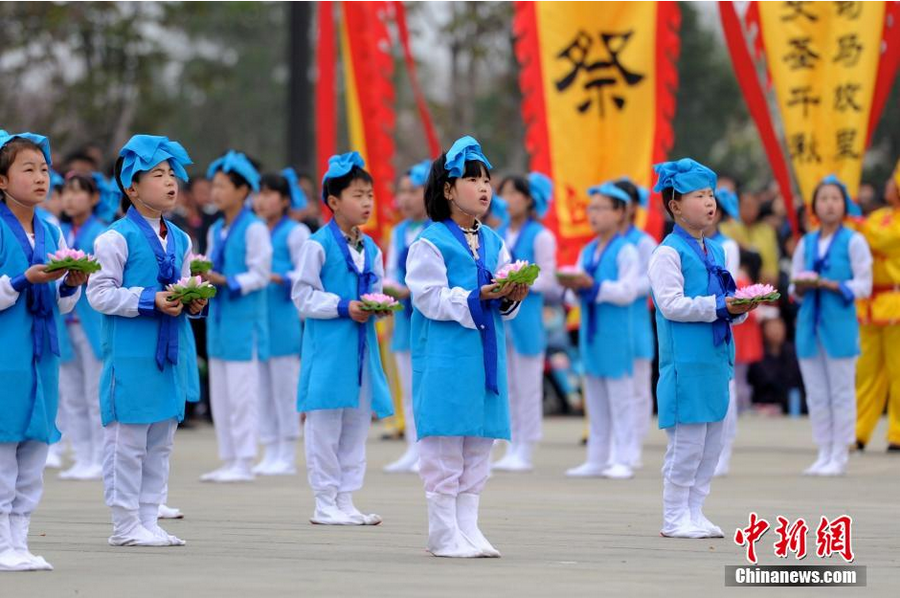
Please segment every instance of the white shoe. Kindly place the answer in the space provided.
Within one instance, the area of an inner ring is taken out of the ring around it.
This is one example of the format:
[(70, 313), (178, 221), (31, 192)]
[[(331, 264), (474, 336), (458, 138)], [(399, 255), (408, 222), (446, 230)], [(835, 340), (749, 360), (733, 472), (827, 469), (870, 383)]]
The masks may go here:
[(352, 518), (337, 507), (334, 495), (323, 493), (316, 496), (316, 507), (313, 515), (310, 519), (310, 523), (321, 525), (364, 525), (364, 523)]
[(634, 474), (631, 468), (626, 465), (620, 464), (614, 464), (603, 471), (601, 475), (606, 478), (613, 479), (629, 479), (634, 477)]
[(665, 526), (660, 532), (661, 536), (669, 538), (675, 538), (698, 539), (711, 537), (709, 531), (699, 527), (692, 522), (688, 513), (685, 513), (683, 517), (674, 525), (667, 528)]
[(31, 571), (36, 570), (36, 564), (29, 558), (18, 551), (9, 548), (0, 552), (0, 571)]
[(27, 538), (30, 521), (30, 516), (9, 514), (9, 534), (10, 544), (13, 550), (17, 552), (22, 558), (32, 563), (34, 567), (30, 570), (53, 570), (53, 567), (41, 556), (32, 554), (28, 549), (27, 542)]
[(278, 459), (278, 444), (276, 443), (265, 444), (264, 455), (262, 461), (253, 467), (251, 471), (256, 475), (267, 475)]
[(273, 463), (272, 465), (264, 475), (273, 476), (285, 476), (294, 475), (298, 472), (294, 464), (283, 461), (279, 459), (279, 460)]
[(516, 444), (509, 444), (503, 457), (491, 465), (491, 470), (508, 471), (510, 466), (517, 460), (516, 455)]
[(450, 495), (426, 492), (426, 496), (428, 507), (428, 534), (427, 551), (437, 557), (464, 558), (477, 558), (483, 556), (483, 551), (472, 544), (460, 531), (457, 516), (457, 497)]
[(89, 464), (77, 463), (74, 466), (67, 470), (61, 472), (58, 476), (60, 480), (68, 480), (81, 481), (98, 480), (102, 479), (102, 467), (93, 463)]
[[(663, 510), (664, 520), (660, 535), (664, 537), (679, 538), (689, 538), (693, 539), (709, 537), (709, 532), (695, 525), (691, 519), (691, 511), (689, 506), (690, 496), (690, 488), (678, 485), (664, 480), (663, 499)], [(702, 501), (696, 506), (702, 506)]]
[(460, 531), (464, 538), (481, 551), (482, 556), (490, 558), (499, 558), (501, 554), (485, 537), (477, 525), (478, 511), (480, 499), (479, 495), (472, 493), (462, 493), (457, 496), (456, 502), (457, 514), (457, 520)]
[(241, 483), (254, 481), (255, 477), (248, 464), (235, 463), (232, 467), (218, 475), (213, 481), (217, 483)]
[(817, 460), (809, 467), (803, 471), (803, 475), (808, 476), (813, 476), (822, 475), (821, 471), (831, 460), (832, 451), (830, 446), (826, 447), (821, 447), (819, 450)]
[(109, 537), (108, 542), (110, 546), (146, 546), (155, 547), (170, 546), (171, 544), (168, 539), (158, 536), (139, 524), (127, 533), (115, 533)]
[(387, 473), (412, 473), (417, 467), (419, 459), (418, 452), (415, 445), (410, 445), (400, 458), (384, 467), (383, 471)]
[(62, 453), (59, 442), (50, 446), (45, 464), (45, 468), (55, 469), (59, 469), (63, 466)]
[(836, 477), (846, 475), (846, 465), (836, 461), (830, 461), (818, 470), (818, 474), (817, 475), (825, 477)]
[(382, 522), (382, 518), (376, 514), (364, 514), (357, 509), (353, 503), (351, 493), (346, 492), (344, 493), (338, 493), (336, 497), (336, 506), (340, 510), (354, 521), (362, 525), (378, 525)]
[(184, 514), (177, 508), (173, 508), (168, 506), (164, 504), (160, 504), (158, 510), (158, 519), (184, 519)]
[(217, 469), (207, 473), (203, 474), (199, 478), (201, 482), (217, 482), (224, 473), (232, 468), (233, 464), (232, 462), (228, 462)]
[(574, 468), (568, 469), (565, 474), (566, 476), (579, 478), (588, 477), (603, 477), (603, 472), (607, 469), (602, 465), (598, 465), (588, 462)]

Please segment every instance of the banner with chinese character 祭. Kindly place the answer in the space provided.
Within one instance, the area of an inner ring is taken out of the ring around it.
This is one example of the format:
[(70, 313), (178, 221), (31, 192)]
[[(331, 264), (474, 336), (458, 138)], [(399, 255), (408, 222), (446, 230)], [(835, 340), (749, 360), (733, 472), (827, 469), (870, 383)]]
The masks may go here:
[[(561, 263), (572, 263), (590, 232), (586, 218), (587, 188), (602, 181), (627, 176), (640, 185), (652, 187), (652, 163), (665, 159), (673, 141), (671, 121), (674, 114), (677, 77), (674, 64), (680, 47), (677, 32), (680, 15), (675, 2), (517, 2), (514, 25), (517, 58), (521, 66), (520, 85), (523, 92), (523, 115), (527, 129), (526, 143), (531, 159), (531, 169), (547, 174), (555, 181), (554, 202), (545, 222), (558, 234)], [(651, 201), (649, 213), (645, 215), (647, 229), (658, 235), (663, 223), (659, 201)]]
[(786, 149), (802, 196), (808, 202), (817, 183), (827, 174), (835, 174), (847, 184), (849, 191), (854, 197), (859, 186), (879, 65), (885, 10), (885, 2), (760, 2), (756, 7), (765, 55), (784, 129)]

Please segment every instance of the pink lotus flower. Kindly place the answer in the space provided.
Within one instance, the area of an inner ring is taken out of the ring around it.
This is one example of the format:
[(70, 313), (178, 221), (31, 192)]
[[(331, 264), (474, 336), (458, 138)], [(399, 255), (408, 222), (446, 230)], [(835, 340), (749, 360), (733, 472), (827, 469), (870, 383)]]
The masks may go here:
[(181, 288), (197, 288), (207, 286), (211, 286), (209, 282), (202, 280), (201, 276), (196, 276), (183, 277), (175, 283), (168, 285), (167, 290), (175, 290)]
[(768, 284), (753, 284), (737, 290), (734, 296), (738, 299), (754, 299), (771, 295), (777, 293), (777, 289)]
[(530, 265), (527, 260), (518, 260), (506, 265), (499, 269), (495, 276), (495, 280), (500, 281), (507, 278), (512, 273), (520, 271)]
[(209, 262), (211, 261), (206, 255), (202, 254), (191, 254), (190, 259), (190, 261), (196, 261)]
[(398, 303), (394, 297), (381, 293), (366, 293), (361, 296), (362, 300), (367, 302), (376, 303), (380, 305), (392, 306)]
[(86, 258), (90, 259), (93, 257), (81, 250), (77, 250), (72, 248), (63, 248), (65, 249), (60, 249), (54, 253), (48, 254), (49, 258), (55, 261), (62, 261), (68, 259), (81, 260)]

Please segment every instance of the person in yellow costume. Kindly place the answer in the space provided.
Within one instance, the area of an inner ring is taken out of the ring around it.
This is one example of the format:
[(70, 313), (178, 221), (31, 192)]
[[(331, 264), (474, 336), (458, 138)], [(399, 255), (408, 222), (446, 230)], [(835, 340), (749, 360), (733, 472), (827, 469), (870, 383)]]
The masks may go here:
[(858, 301), (858, 313), (861, 325), (861, 355), (858, 362), (857, 377), (857, 408), (858, 412), (856, 429), (857, 445), (862, 450), (868, 442), (887, 403), (888, 407), (888, 452), (900, 452), (900, 160), (885, 187), (885, 200), (888, 205), (871, 213), (862, 224), (860, 231), (869, 243), (873, 256), (873, 291), (870, 299)]

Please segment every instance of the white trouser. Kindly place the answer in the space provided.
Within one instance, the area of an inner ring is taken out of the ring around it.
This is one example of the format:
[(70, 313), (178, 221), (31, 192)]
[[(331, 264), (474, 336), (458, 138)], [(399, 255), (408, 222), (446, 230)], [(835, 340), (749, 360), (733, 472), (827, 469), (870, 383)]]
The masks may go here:
[(22, 442), (12, 442), (0, 443), (0, 516), (17, 515), (30, 517), (40, 500), (43, 488), (42, 476), (49, 445), (35, 440), (29, 440)]
[(76, 461), (88, 464), (101, 462), (103, 446), (103, 427), (101, 423), (99, 403), (99, 381), (102, 369), (102, 362), (97, 359), (80, 323), (72, 323), (66, 325), (73, 351), (73, 359), (60, 364), (59, 381), (59, 412), (58, 421), (63, 427), (62, 431), (71, 443), (75, 453)]
[(542, 433), (544, 352), (536, 356), (528, 356), (518, 353), (511, 342), (507, 342), (507, 372), (511, 427), (511, 439), (513, 443), (535, 443), (540, 440)]
[(366, 469), (366, 442), (372, 418), (371, 401), (368, 367), (364, 366), (358, 408), (315, 410), (306, 412), (304, 436), (308, 482), (315, 494), (354, 492), (362, 487)]
[(266, 445), (284, 441), (296, 440), (300, 435), (300, 417), (296, 409), (300, 367), (300, 358), (297, 354), (288, 356), (271, 357), (266, 361), (260, 363), (260, 404), (258, 412), (259, 424), (259, 441)]
[(749, 368), (749, 364), (743, 363), (736, 363), (734, 366), (734, 375), (733, 379), (735, 383), (737, 406), (739, 412), (745, 411), (751, 407), (752, 397), (753, 392), (748, 380)]
[(490, 455), (494, 440), (490, 438), (467, 436), (431, 436), (419, 440), (420, 467), (419, 474), (424, 483), (426, 493), (435, 493), (456, 496), (465, 493), (480, 494), (484, 487), (490, 472)]
[(722, 449), (719, 461), (723, 469), (727, 470), (729, 466), (734, 442), (736, 435), (736, 431), (738, 415), (737, 394), (735, 381), (732, 379), (729, 383), (729, 403), (725, 418), (723, 422)]
[(167, 496), (167, 484), (169, 473), (169, 463), (177, 421), (173, 418), (151, 424), (126, 424), (111, 422), (105, 428), (105, 437), (103, 469), (105, 505), (138, 511), (140, 504), (165, 504)]
[(835, 359), (826, 356), (823, 348), (820, 346), (816, 357), (798, 360), (806, 392), (807, 403), (814, 442), (821, 448), (840, 447), (845, 448), (855, 441), (856, 405), (856, 390), (855, 386), (856, 366), (856, 357)]
[(632, 376), (624, 376), (620, 378), (597, 377), (585, 375), (585, 393), (589, 430), (587, 457), (588, 463), (598, 466), (622, 464), (630, 466), (633, 461), (634, 441), (634, 388)]
[(649, 431), (654, 409), (652, 391), (652, 364), (651, 360), (638, 358), (633, 361), (633, 382), (635, 398), (634, 409), (634, 439), (635, 443), (634, 452), (635, 458), (639, 461), (644, 440)]
[(210, 403), (218, 444), (219, 456), (221, 460), (227, 462), (239, 459), (255, 459), (257, 452), (259, 376), (259, 363), (255, 357), (249, 361), (232, 361), (210, 358), (209, 365)]
[(412, 402), (412, 376), (411, 351), (399, 351), (394, 353), (396, 365), (402, 396), (402, 401), (405, 431), (404, 429), (404, 435), (407, 443), (411, 446), (416, 444), (417, 438)]
[(669, 440), (662, 470), (665, 486), (672, 485), (690, 489), (691, 494), (699, 497), (699, 505), (709, 493), (711, 481), (722, 450), (722, 439), (723, 421), (710, 423), (696, 424), (678, 424), (666, 429)]

